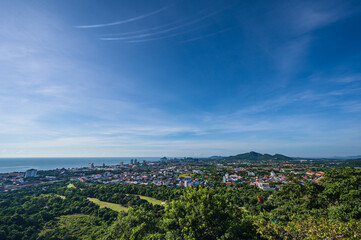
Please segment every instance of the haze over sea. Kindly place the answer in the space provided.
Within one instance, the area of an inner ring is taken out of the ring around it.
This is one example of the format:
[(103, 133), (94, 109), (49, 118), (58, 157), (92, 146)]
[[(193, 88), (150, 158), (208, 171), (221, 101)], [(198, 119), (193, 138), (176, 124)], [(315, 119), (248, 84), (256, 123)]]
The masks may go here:
[(94, 163), (95, 167), (103, 164), (108, 165), (117, 165), (121, 160), (125, 164), (129, 163), (131, 159), (136, 159), (139, 161), (146, 160), (147, 162), (151, 161), (155, 161), (160, 159), (160, 157), (78, 157), (76, 158), (0, 158), (0, 173), (19, 172), (23, 172), (30, 168), (34, 168), (38, 170), (49, 170), (59, 168), (66, 168), (87, 167), (89, 163)]

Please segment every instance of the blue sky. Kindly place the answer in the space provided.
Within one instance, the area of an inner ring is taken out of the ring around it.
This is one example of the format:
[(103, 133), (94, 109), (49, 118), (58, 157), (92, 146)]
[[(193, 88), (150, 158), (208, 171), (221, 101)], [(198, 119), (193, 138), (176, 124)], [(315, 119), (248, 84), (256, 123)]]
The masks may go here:
[(0, 3), (0, 157), (133, 156), (194, 156), (229, 155), (252, 151), (286, 154), (292, 156), (316, 156), (355, 155), (361, 153), (361, 1), (295, 1), (181, 0), (57, 1), (53, 0), (31, 1), (5, 0)]

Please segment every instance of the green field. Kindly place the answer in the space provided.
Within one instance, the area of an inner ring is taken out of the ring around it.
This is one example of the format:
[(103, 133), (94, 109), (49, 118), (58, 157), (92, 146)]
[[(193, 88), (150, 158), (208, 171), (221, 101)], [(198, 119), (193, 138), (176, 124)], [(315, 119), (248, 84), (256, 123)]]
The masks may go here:
[(125, 211), (129, 210), (128, 209), (127, 207), (122, 206), (118, 204), (102, 201), (98, 200), (100, 199), (94, 198), (86, 198), (90, 201), (91, 201), (96, 204), (100, 206), (100, 208), (102, 208), (106, 207), (118, 212)]
[(165, 204), (164, 201), (159, 200), (154, 198), (148, 197), (147, 196), (137, 195), (138, 196), (142, 199), (146, 200), (154, 205), (163, 205)]
[(67, 187), (70, 188), (76, 188), (74, 184), (68, 184)]

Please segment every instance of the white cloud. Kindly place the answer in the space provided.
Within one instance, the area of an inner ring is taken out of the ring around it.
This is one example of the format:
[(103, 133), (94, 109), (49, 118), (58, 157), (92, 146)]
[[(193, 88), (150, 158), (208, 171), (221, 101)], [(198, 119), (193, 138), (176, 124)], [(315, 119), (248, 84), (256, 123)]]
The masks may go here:
[(157, 10), (146, 14), (140, 15), (123, 20), (109, 23), (101, 24), (88, 25), (76, 26), (78, 28), (95, 28), (111, 26), (119, 25), (137, 21), (147, 18), (160, 13), (167, 9), (169, 7), (164, 7)]

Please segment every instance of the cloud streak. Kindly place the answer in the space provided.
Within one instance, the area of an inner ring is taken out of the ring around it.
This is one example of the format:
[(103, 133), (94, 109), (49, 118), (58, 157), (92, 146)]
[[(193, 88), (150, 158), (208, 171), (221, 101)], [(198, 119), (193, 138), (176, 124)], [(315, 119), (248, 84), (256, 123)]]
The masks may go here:
[(119, 21), (108, 23), (100, 24), (88, 25), (84, 25), (76, 26), (76, 28), (85, 28), (83, 29), (90, 28), (98, 28), (112, 26), (119, 25), (127, 23), (129, 23), (141, 20), (152, 16), (160, 13), (164, 11), (170, 7), (164, 7), (162, 8), (152, 12), (134, 17)]
[(214, 36), (220, 34), (233, 30), (239, 27), (239, 25), (235, 26), (234, 26), (220, 30), (220, 31), (213, 32), (208, 34), (193, 38), (189, 39), (188, 39), (182, 42), (191, 42), (203, 39)]
[[(103, 40), (109, 41), (128, 40), (135, 40), (133, 41), (127, 41), (133, 43), (138, 42), (142, 42), (158, 40), (160, 39), (167, 38), (180, 35), (188, 32), (193, 30), (188, 30), (178, 33), (173, 34), (169, 36), (166, 36), (157, 38), (145, 39), (143, 40), (143, 38), (150, 37), (162, 34), (171, 32), (203, 21), (209, 18), (219, 14), (229, 9), (235, 5), (231, 5), (225, 7), (221, 9), (210, 13), (204, 16), (195, 19), (185, 23), (172, 27), (159, 31), (150, 32), (150, 33), (141, 34), (125, 37), (103, 37), (98, 39)], [(142, 40), (138, 41), (137, 39), (142, 39)]]

